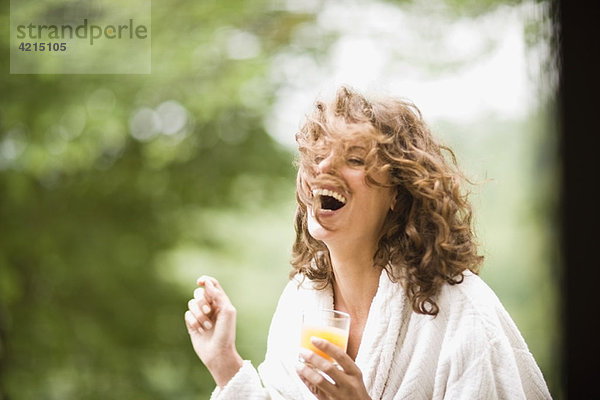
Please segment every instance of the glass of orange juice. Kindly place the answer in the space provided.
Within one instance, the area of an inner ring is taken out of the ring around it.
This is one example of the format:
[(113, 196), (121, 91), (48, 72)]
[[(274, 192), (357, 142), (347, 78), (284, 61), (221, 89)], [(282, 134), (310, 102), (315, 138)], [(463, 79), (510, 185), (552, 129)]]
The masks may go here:
[(350, 315), (346, 313), (329, 309), (319, 309), (321, 310), (307, 311), (303, 314), (303, 318), (301, 332), (301, 347), (308, 349), (328, 360), (335, 361), (329, 356), (313, 346), (310, 340), (313, 336), (325, 339), (346, 352), (348, 340), (350, 324)]

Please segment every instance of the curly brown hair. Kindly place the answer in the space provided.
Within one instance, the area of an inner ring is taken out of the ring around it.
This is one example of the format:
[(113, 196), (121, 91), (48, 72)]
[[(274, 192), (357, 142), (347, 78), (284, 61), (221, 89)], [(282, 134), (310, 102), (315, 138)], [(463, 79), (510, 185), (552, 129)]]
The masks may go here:
[[(462, 282), (465, 269), (477, 273), (483, 257), (478, 254), (472, 226), (472, 210), (466, 194), (461, 189), (461, 182), (469, 182), (457, 167), (456, 158), (451, 149), (436, 142), (415, 105), (402, 99), (385, 97), (367, 100), (364, 96), (347, 87), (341, 87), (331, 103), (318, 102), (296, 136), (299, 152), (296, 196), (298, 203), (295, 219), (296, 238), (293, 247), (291, 276), (299, 274), (319, 284), (320, 289), (334, 282), (334, 276), (328, 250), (325, 244), (310, 235), (307, 224), (307, 209), (318, 207), (319, 197), (313, 197), (309, 187), (317, 179), (336, 179), (331, 176), (323, 178), (316, 171), (315, 159), (328, 147), (340, 142), (340, 132), (361, 139), (368, 147), (369, 151), (365, 159), (366, 179), (368, 184), (394, 187), (396, 192), (396, 205), (387, 215), (373, 260), (374, 266), (384, 268), (392, 280), (403, 284), (415, 312), (435, 316), (439, 311), (435, 298), (443, 283), (457, 284)], [(372, 175), (383, 170), (389, 177), (388, 183), (378, 182)], [(335, 184), (344, 185), (339, 178)]]

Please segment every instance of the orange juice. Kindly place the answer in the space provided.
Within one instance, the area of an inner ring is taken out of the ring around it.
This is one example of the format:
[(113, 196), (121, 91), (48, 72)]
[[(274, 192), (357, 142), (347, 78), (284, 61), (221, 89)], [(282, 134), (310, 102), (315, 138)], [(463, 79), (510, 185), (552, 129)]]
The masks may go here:
[(304, 324), (302, 327), (301, 334), (301, 346), (314, 352), (324, 358), (333, 361), (332, 358), (327, 355), (313, 345), (310, 340), (312, 336), (318, 337), (326, 340), (330, 342), (341, 349), (345, 352), (347, 347), (348, 337), (348, 331), (340, 328), (332, 327), (313, 326)]

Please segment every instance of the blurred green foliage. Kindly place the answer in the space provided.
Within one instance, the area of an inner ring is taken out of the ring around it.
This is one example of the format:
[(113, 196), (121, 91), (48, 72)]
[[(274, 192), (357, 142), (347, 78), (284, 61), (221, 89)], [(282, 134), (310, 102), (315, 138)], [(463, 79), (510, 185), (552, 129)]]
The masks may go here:
[(553, 121), (555, 105), (551, 100), (527, 118), (512, 121), (500, 120), (490, 117), (471, 125), (441, 122), (436, 127), (446, 141), (461, 157), (463, 168), (476, 184), (472, 187), (471, 200), (474, 206), (476, 231), (485, 260), (480, 275), (496, 293), (519, 328), (541, 369), (555, 399), (563, 398), (560, 372), (561, 330), (559, 313), (561, 298), (559, 283), (561, 275), (558, 231), (558, 164), (556, 160), (556, 126)]
[[(193, 2), (176, 1), (152, 3), (152, 75), (8, 75), (9, 58), (1, 57), (0, 100), (0, 399), (186, 399), (207, 397), (215, 385), (191, 349), (182, 318), (199, 274), (217, 275), (239, 311), (238, 346), (243, 356), (257, 363), (262, 360), (271, 313), (287, 277), (289, 252), (293, 238), (294, 184), (293, 153), (274, 141), (266, 132), (262, 120), (272, 104), (279, 83), (269, 78), (270, 61), (283, 49), (292, 47), (317, 57), (327, 49), (332, 37), (305, 43), (291, 42), (295, 30), (314, 22), (318, 8), (311, 11), (291, 11), (266, 0), (247, 1), (225, 0)], [(557, 358), (547, 354), (556, 344), (556, 338), (548, 338), (545, 329), (557, 320), (546, 312), (552, 308), (531, 303), (521, 307), (528, 290), (544, 281), (547, 297), (556, 302), (551, 282), (541, 266), (533, 276), (522, 275), (522, 286), (495, 288), (510, 310), (521, 310), (515, 319), (539, 318), (539, 336), (526, 337), (547, 376), (556, 379)], [(532, 261), (539, 264), (548, 231), (536, 221), (548, 213), (543, 199), (516, 198), (511, 201), (532, 201), (533, 212), (520, 221), (532, 220), (520, 234), (536, 247)], [(447, 1), (459, 13), (468, 8), (475, 15), (504, 2), (490, 1), (475, 10), (474, 1)], [(34, 12), (44, 14), (70, 5), (67, 0), (39, 3)], [(237, 57), (229, 47), (236, 36), (242, 44), (233, 50), (255, 45), (248, 57)], [(8, 55), (9, 37), (1, 35), (0, 48)], [(3, 7), (0, 21), (8, 26), (9, 6)], [(492, 281), (501, 282), (507, 271), (489, 274)], [(457, 139), (458, 154), (477, 154), (478, 149), (461, 149)], [(541, 143), (540, 136), (535, 136), (522, 153)], [(529, 165), (526, 174), (535, 174), (540, 165)], [(504, 227), (503, 222), (490, 219), (488, 223)], [(484, 244), (503, 246), (491, 238)], [(535, 121), (546, 121), (547, 115), (538, 115)], [(446, 132), (465, 130), (448, 126)], [(498, 198), (490, 192), (488, 201)], [(530, 128), (519, 126), (511, 132)]]
[[(197, 398), (208, 395), (215, 385), (193, 352), (182, 319), (197, 276), (209, 272), (221, 278), (230, 266), (218, 265), (219, 257), (206, 260), (217, 264), (192, 264), (186, 288), (175, 279), (170, 265), (171, 253), (188, 245), (209, 256), (214, 253), (240, 254), (237, 269), (253, 267), (243, 256), (250, 253), (230, 247), (269, 249), (253, 232), (268, 228), (269, 212), (291, 221), (293, 209), (280, 210), (293, 199), (294, 172), (291, 154), (273, 141), (261, 125), (274, 86), (264, 80), (268, 56), (287, 43), (292, 28), (312, 16), (269, 11), (264, 3), (219, 2), (181, 3), (153, 3), (153, 74), (148, 76), (4, 75), (1, 82), (0, 123), (2, 150), (0, 188), (0, 298), (2, 306), (1, 333), (1, 399), (107, 399)], [(223, 50), (223, 42), (235, 28), (259, 34), (264, 55), (246, 60), (231, 60)], [(286, 281), (288, 248), (282, 248), (269, 261), (269, 254), (260, 254), (263, 263), (272, 261), (270, 276)], [(159, 115), (162, 125), (185, 122), (177, 132), (161, 133), (161, 129), (147, 123)], [(254, 338), (261, 345), (243, 355), (254, 358), (262, 357), (263, 339)], [(177, 113), (175, 121), (158, 113), (162, 107)], [(215, 215), (234, 215), (222, 210), (238, 210), (239, 218), (222, 219)], [(235, 294), (245, 284), (232, 279), (229, 287)], [(263, 330), (270, 310), (258, 309)], [(240, 323), (240, 338), (251, 337), (244, 332), (254, 325)], [(52, 2), (38, 5), (37, 12), (51, 12)], [(135, 114), (145, 109), (140, 119), (142, 127), (136, 128)], [(247, 275), (230, 270), (232, 278), (246, 279)], [(281, 286), (266, 279), (268, 286), (278, 292)], [(2, 58), (2, 71), (8, 71), (8, 59)], [(8, 41), (4, 36), (2, 46), (7, 51)], [(7, 9), (1, 19), (8, 20)]]

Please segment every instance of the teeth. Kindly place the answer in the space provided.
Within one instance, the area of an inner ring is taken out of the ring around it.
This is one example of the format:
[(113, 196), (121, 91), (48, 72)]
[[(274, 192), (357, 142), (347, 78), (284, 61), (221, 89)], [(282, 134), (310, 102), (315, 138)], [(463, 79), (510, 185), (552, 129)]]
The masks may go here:
[(324, 195), (332, 197), (344, 204), (347, 202), (346, 198), (342, 195), (338, 193), (328, 189), (323, 189), (317, 188), (312, 191), (313, 196), (322, 196)]

